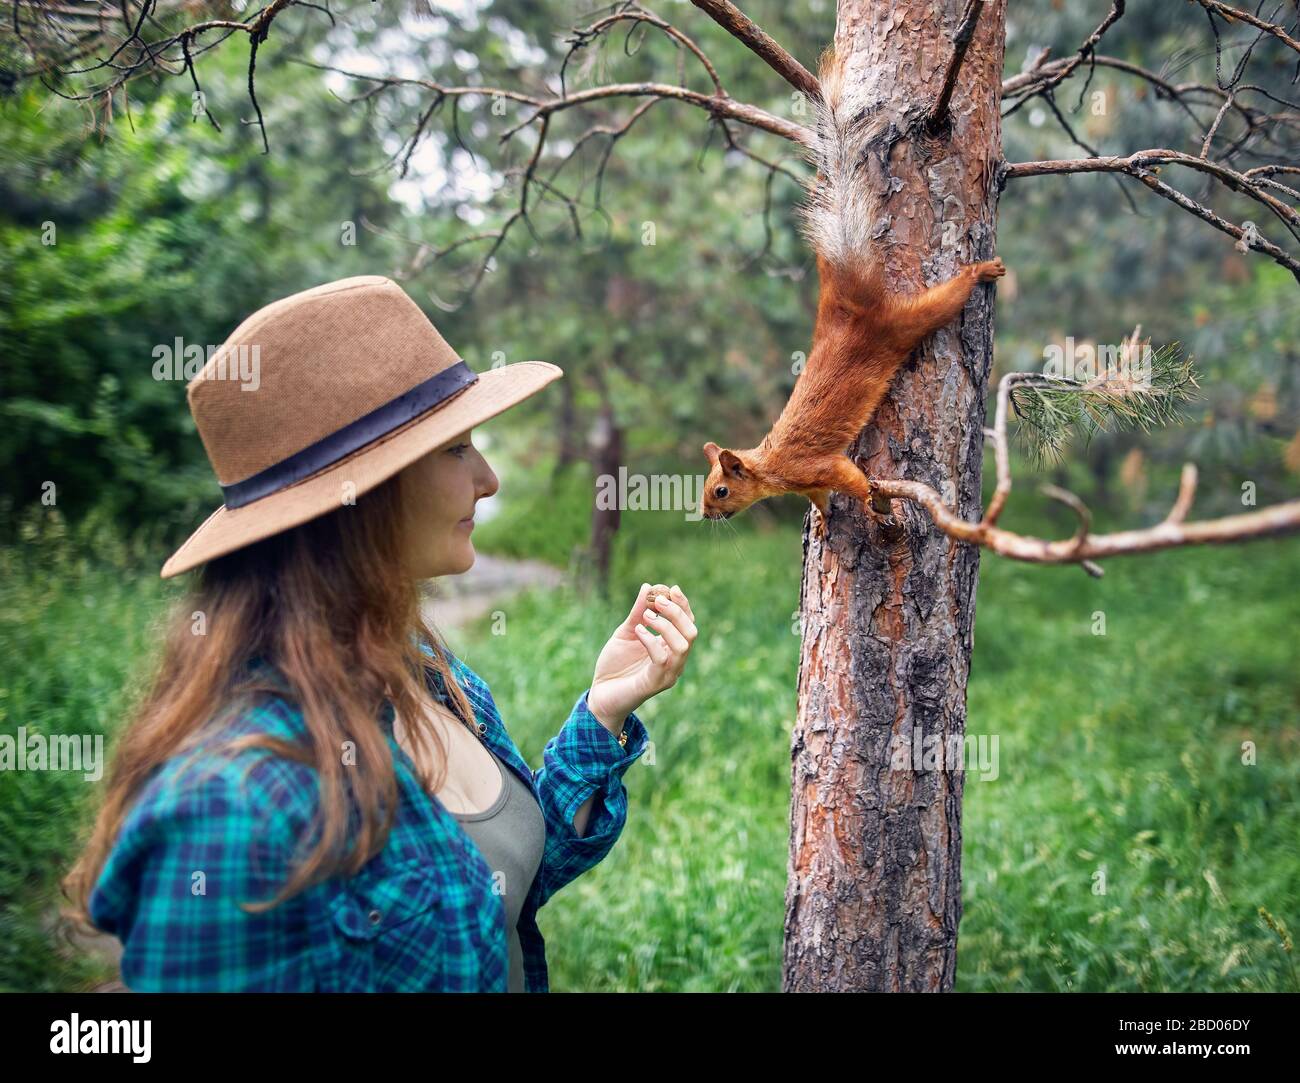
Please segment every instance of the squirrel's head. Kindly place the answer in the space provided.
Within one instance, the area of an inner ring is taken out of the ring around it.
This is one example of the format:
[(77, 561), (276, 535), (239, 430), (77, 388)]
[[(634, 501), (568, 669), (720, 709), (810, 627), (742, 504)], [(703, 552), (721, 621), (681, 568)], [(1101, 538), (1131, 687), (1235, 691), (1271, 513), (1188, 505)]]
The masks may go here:
[(703, 445), (703, 451), (709, 460), (711, 468), (706, 480), (701, 503), (701, 512), (704, 517), (715, 520), (729, 518), (765, 495), (757, 467), (750, 455), (722, 448), (710, 441)]

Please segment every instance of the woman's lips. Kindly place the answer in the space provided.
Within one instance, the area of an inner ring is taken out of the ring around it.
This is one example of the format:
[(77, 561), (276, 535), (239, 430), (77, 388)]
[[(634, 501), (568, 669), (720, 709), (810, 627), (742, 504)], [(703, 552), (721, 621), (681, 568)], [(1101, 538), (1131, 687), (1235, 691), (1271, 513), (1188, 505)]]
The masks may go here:
[(474, 525), (474, 520), (472, 516), (461, 520), (458, 523), (462, 526), (467, 526), (472, 529)]

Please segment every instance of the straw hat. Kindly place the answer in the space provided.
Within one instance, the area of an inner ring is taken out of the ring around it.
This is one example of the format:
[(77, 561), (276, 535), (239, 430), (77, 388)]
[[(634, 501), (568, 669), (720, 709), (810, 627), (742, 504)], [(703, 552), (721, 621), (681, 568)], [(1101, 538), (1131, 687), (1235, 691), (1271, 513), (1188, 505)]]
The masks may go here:
[(160, 576), (167, 578), (329, 512), (353, 500), (456, 435), (510, 408), (564, 374), (558, 366), (542, 361), (524, 361), (476, 373), (452, 349), (411, 298), (389, 278), (363, 275), (328, 283), (271, 303), (246, 319), (187, 386), (187, 399), (207, 454), (226, 499), (164, 564)]

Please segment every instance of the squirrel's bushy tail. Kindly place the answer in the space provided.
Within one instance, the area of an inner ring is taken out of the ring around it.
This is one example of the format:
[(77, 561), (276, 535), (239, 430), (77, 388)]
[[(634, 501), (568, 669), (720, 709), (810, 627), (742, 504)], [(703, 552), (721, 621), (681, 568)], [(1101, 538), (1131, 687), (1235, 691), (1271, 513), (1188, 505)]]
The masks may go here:
[(872, 238), (880, 213), (880, 201), (866, 173), (866, 153), (871, 142), (880, 136), (889, 120), (881, 111), (869, 116), (864, 109), (865, 104), (846, 91), (842, 65), (836, 57), (832, 46), (823, 51), (818, 68), (823, 100), (814, 103), (815, 119), (814, 137), (807, 156), (817, 170), (817, 178), (809, 183), (807, 200), (799, 208), (800, 227), (807, 240), (855, 294), (875, 286), (879, 277), (879, 262), (872, 250)]

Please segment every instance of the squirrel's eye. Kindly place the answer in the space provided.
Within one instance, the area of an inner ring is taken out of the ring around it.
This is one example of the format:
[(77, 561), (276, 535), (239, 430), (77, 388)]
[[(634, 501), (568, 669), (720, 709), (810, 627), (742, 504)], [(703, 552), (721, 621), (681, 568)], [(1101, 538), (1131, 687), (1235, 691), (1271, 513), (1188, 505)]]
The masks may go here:
[(728, 495), (729, 491), (726, 486), (718, 486), (715, 490), (715, 496), (719, 499), (725, 499)]

